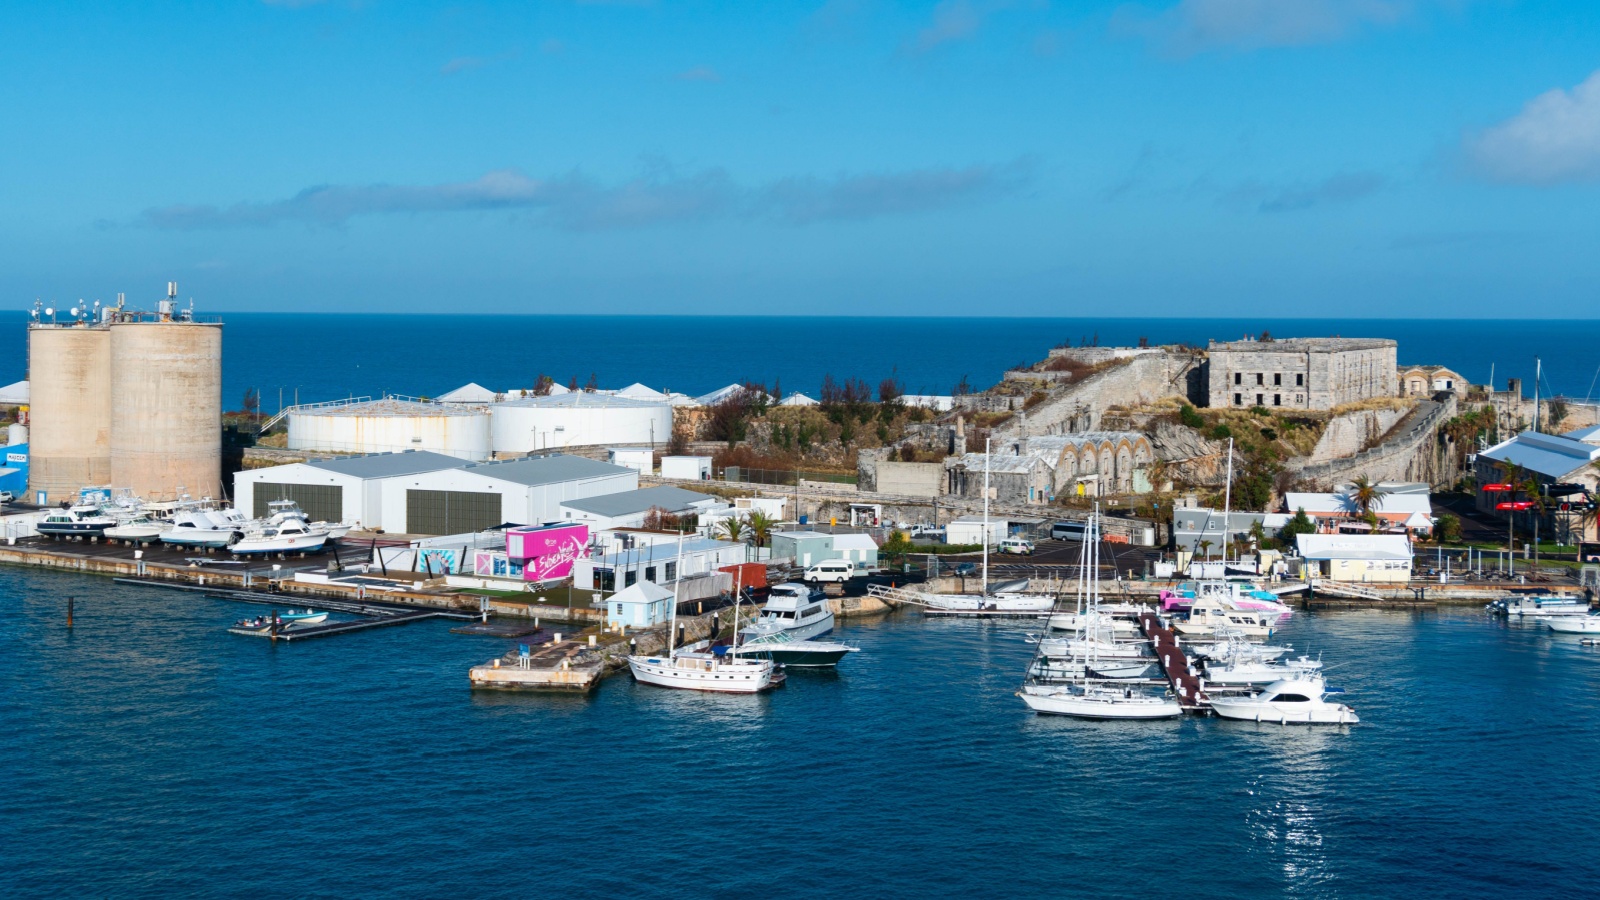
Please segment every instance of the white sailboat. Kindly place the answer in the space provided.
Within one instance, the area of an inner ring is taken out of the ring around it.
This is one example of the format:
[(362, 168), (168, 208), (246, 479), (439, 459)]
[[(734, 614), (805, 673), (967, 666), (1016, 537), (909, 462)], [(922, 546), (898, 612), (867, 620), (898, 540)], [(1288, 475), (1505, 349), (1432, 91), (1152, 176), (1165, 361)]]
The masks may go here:
[[(1038, 666), (1050, 663), (1044, 654), (1046, 642), (1042, 640), (1028, 677), (1018, 695), (1028, 707), (1037, 713), (1089, 719), (1155, 719), (1176, 717), (1182, 714), (1181, 706), (1169, 696), (1153, 695), (1129, 686), (1115, 686), (1104, 683), (1104, 679), (1118, 676), (1108, 673), (1127, 672), (1126, 677), (1136, 677), (1143, 672), (1132, 671), (1137, 661), (1120, 659), (1102, 660), (1099, 654), (1102, 642), (1091, 623), (1081, 632), (1070, 667), (1076, 678), (1065, 684), (1048, 683), (1039, 677)], [(1099, 512), (1097, 504), (1085, 535), (1082, 549), (1076, 614), (1083, 620), (1088, 616), (1100, 616), (1098, 565)]]
[[(712, 652), (675, 650), (678, 586), (675, 580), (667, 646), (664, 654), (658, 656), (630, 655), (628, 661), (631, 673), (638, 682), (664, 687), (714, 692), (753, 693), (765, 690), (782, 681), (770, 659), (745, 658)], [(735, 589), (734, 626), (734, 645), (738, 643), (738, 598), (742, 584)], [(682, 540), (680, 536), (676, 571), (682, 573)]]
[(989, 594), (988, 562), (989, 550), (989, 497), (991, 440), (986, 439), (985, 450), (983, 529), (980, 594), (923, 594), (925, 612), (936, 614), (1008, 615), (1048, 614), (1057, 602), (1053, 596), (1009, 592)]

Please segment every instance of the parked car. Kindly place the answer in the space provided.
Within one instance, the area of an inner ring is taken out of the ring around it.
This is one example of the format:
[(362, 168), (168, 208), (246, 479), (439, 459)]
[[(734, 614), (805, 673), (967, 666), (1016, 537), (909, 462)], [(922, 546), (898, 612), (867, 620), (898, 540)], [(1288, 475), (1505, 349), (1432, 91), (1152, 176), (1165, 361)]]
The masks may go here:
[(0, 503), (9, 503), (14, 502), (15, 498), (14, 494), (9, 491), (0, 491)]
[(974, 576), (978, 574), (978, 568), (977, 564), (970, 562), (963, 562), (955, 565), (952, 570), (952, 574), (960, 576)]
[(1051, 537), (1056, 540), (1083, 541), (1087, 528), (1087, 524), (1079, 522), (1057, 522), (1052, 525)]
[(806, 569), (803, 577), (805, 581), (813, 583), (831, 582), (844, 583), (856, 575), (855, 565), (853, 561), (842, 559), (831, 559), (822, 561)]
[(1006, 538), (999, 543), (998, 550), (1002, 553), (1020, 555), (1031, 555), (1035, 549), (1033, 542), (1022, 538)]

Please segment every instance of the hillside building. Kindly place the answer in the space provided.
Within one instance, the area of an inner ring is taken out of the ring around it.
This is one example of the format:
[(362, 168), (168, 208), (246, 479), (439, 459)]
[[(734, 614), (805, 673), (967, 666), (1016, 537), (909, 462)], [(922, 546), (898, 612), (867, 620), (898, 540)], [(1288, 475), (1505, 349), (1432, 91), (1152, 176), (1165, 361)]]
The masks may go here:
[(1340, 405), (1377, 397), (1394, 397), (1400, 393), (1395, 341), (1383, 339), (1331, 338), (1299, 338), (1285, 340), (1210, 342), (1207, 374), (1209, 405), (1214, 408), (1244, 408), (1257, 407), (1326, 410)]

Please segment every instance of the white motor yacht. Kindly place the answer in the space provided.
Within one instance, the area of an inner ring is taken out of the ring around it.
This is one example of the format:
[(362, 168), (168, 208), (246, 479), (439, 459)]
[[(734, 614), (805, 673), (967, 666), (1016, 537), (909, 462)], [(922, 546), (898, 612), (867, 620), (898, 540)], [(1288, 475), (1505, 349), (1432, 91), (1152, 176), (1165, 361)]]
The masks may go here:
[(1321, 662), (1304, 656), (1281, 663), (1240, 655), (1218, 664), (1207, 664), (1205, 668), (1206, 681), (1211, 684), (1228, 685), (1267, 684), (1287, 680), (1293, 680), (1315, 674), (1321, 670)]
[(174, 513), (172, 527), (160, 535), (159, 539), (164, 543), (187, 547), (201, 547), (218, 548), (225, 547), (242, 533), (244, 524), (222, 510), (208, 510), (192, 508)]
[(265, 520), (250, 523), (239, 537), (227, 546), (234, 556), (267, 555), (278, 553), (308, 553), (322, 551), (328, 538), (328, 531), (314, 528), (305, 515), (293, 501), (273, 501), (268, 504), (271, 515)]
[(744, 629), (744, 645), (770, 642), (783, 634), (788, 641), (811, 640), (826, 635), (834, 629), (835, 621), (824, 594), (803, 584), (788, 582), (770, 588), (767, 602), (761, 615)]
[(171, 523), (156, 520), (144, 514), (119, 519), (117, 525), (105, 530), (104, 535), (107, 539), (128, 541), (135, 544), (153, 542), (172, 527)]
[(1276, 619), (1276, 614), (1253, 612), (1233, 609), (1216, 600), (1196, 600), (1191, 607), (1187, 618), (1174, 621), (1173, 628), (1182, 635), (1201, 636), (1214, 634), (1219, 629), (1230, 630), (1247, 638), (1264, 639), (1271, 636)]
[(85, 503), (51, 511), (36, 521), (35, 528), (38, 533), (55, 537), (99, 537), (109, 528), (117, 525), (117, 519), (103, 512), (99, 504)]
[(928, 612), (957, 613), (1011, 613), (1022, 614), (1035, 613), (1041, 615), (1049, 613), (1055, 602), (1054, 597), (1020, 594), (998, 595), (967, 595), (923, 594), (925, 606)]
[(1584, 634), (1600, 633), (1600, 616), (1594, 615), (1568, 616), (1550, 617), (1543, 621), (1552, 632)]
[(1181, 706), (1169, 696), (1158, 696), (1141, 693), (1131, 688), (1086, 683), (1061, 685), (1027, 685), (1018, 694), (1030, 708), (1040, 714), (1062, 715), (1090, 719), (1159, 719), (1176, 717), (1182, 714)]
[(1355, 724), (1360, 721), (1354, 710), (1347, 705), (1325, 699), (1328, 692), (1320, 675), (1308, 675), (1274, 682), (1261, 691), (1240, 697), (1211, 696), (1211, 708), (1220, 718), (1282, 724)]

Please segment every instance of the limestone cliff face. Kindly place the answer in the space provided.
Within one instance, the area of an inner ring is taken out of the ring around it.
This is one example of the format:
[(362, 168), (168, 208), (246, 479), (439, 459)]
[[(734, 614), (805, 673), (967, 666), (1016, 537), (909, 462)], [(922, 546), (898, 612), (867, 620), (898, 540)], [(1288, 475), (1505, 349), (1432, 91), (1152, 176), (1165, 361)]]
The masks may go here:
[(1157, 423), (1150, 435), (1151, 443), (1157, 457), (1169, 461), (1174, 465), (1176, 479), (1197, 486), (1221, 485), (1225, 477), (1225, 443), (1205, 439), (1192, 429), (1176, 423), (1162, 421)]

